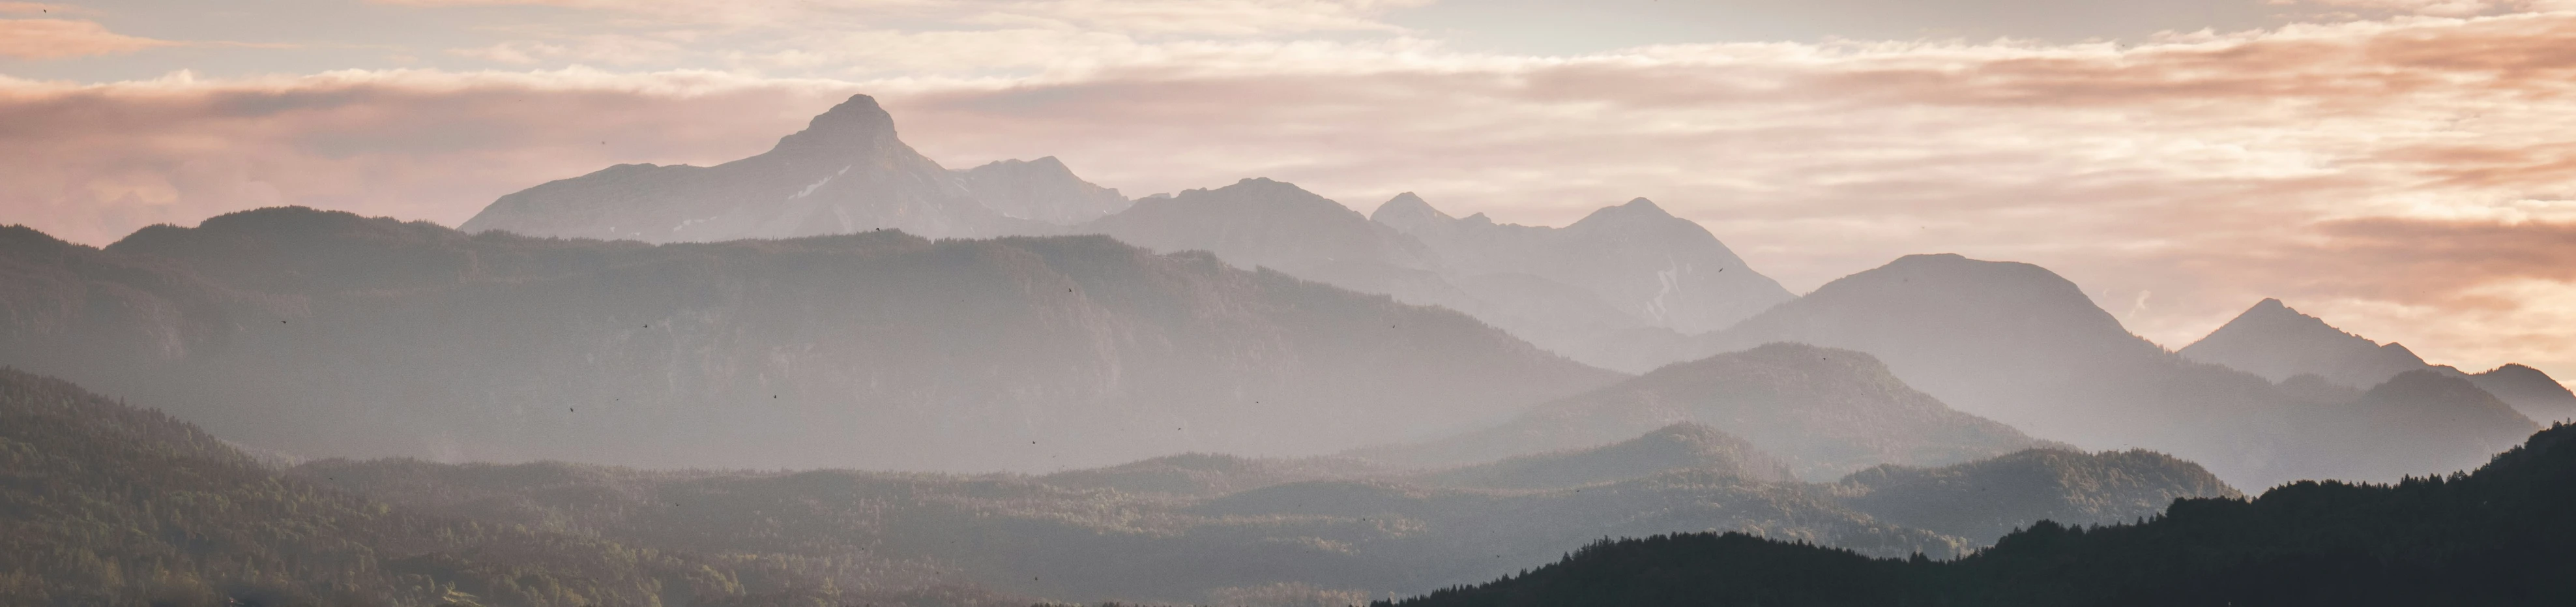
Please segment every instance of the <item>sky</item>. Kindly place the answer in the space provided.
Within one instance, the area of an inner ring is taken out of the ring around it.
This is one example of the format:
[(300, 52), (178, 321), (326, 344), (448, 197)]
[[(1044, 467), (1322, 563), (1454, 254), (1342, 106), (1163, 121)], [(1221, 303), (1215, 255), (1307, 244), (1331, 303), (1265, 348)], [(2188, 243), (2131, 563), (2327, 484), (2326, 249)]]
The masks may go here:
[(503, 193), (621, 163), (712, 164), (757, 153), (848, 94), (873, 94), (890, 109), (906, 142), (950, 167), (1053, 155), (1090, 180), (1138, 196), (1271, 176), (1365, 210), (1408, 190), (1455, 215), (1483, 212), (1503, 222), (1562, 226), (1599, 207), (1642, 196), (1707, 227), (1759, 269), (1800, 292), (1906, 254), (1942, 252), (2040, 264), (2069, 277), (2142, 337), (2178, 349), (2268, 296), (2354, 332), (2474, 371), (2516, 361), (2576, 379), (2576, 0), (632, 0), (148, 0), (0, 3), (0, 223), (21, 223), (75, 242), (103, 246), (139, 227), (285, 203), (457, 225)]

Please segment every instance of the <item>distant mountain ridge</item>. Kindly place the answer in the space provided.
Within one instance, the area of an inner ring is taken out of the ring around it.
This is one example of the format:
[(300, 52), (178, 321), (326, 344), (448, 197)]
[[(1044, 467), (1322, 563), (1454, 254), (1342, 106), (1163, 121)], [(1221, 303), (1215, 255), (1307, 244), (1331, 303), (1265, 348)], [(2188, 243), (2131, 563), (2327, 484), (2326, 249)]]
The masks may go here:
[(1235, 269), (1204, 253), (1159, 255), (1097, 236), (932, 241), (894, 231), (788, 240), (665, 245), (466, 234), (437, 226), (299, 209), (271, 209), (217, 217), (196, 228), (154, 227), (98, 251), (24, 232), (2, 243), (0, 309), (54, 312), (18, 315), (0, 333), (0, 361), (89, 381), (199, 422), (226, 437), (307, 454), (501, 460), (550, 459), (661, 466), (841, 466), (927, 470), (1054, 470), (1215, 448), (1253, 455), (1316, 454), (1498, 421), (1532, 402), (1613, 382), (1619, 375), (1566, 361), (1456, 312), (1408, 305), (1273, 273)]
[[(2345, 415), (2342, 402), (2313, 402), (2320, 391), (2301, 391), (2234, 369), (2189, 361), (2129, 332), (2071, 282), (2039, 266), (1944, 255), (1914, 255), (1837, 280), (1728, 329), (1696, 338), (1702, 352), (1728, 352), (1786, 340), (1872, 354), (1904, 382), (1965, 412), (1994, 419), (2037, 436), (2091, 449), (2151, 448), (2202, 464), (2238, 486), (2264, 486), (2306, 478), (2376, 480), (2473, 466), (2539, 426), (2517, 414), (2497, 416), (2484, 395), (2444, 390), (2406, 390), (2407, 397), (2439, 400), (2404, 406), (2454, 406), (2462, 413), (2409, 418), (2432, 427), (2354, 422), (2385, 417)], [(2364, 455), (2373, 450), (2415, 455), (2405, 460)]]
[(1702, 227), (1641, 199), (1602, 209), (1564, 229), (1493, 224), (1480, 215), (1453, 220), (1409, 193), (1381, 207), (1374, 218), (1286, 183), (1261, 178), (1135, 200), (1081, 179), (1055, 157), (998, 161), (963, 170), (947, 170), (897, 139), (893, 118), (870, 97), (857, 94), (763, 154), (711, 167), (622, 165), (505, 195), (459, 227), (461, 231), (667, 243), (788, 238), (889, 230), (936, 238), (1103, 234), (1164, 253), (1203, 249), (1243, 269), (1265, 267), (1350, 289), (1466, 312), (1545, 348), (1592, 365), (1638, 373), (1679, 359), (1687, 334), (1717, 329), (1792, 297), (1774, 281), (1755, 272)]
[(2398, 343), (2382, 344), (2332, 327), (2319, 318), (2301, 313), (2276, 299), (2265, 299), (2202, 339), (2178, 351), (2184, 358), (2249, 371), (2278, 383), (2299, 375), (2314, 375), (2330, 383), (2365, 390), (2412, 371), (2427, 370), (2468, 380), (2534, 420), (2562, 420), (2576, 418), (2576, 394), (2543, 372), (2519, 364), (2508, 364), (2483, 373), (2469, 374), (2447, 365), (2431, 365)]
[(1776, 342), (1749, 350), (1674, 364), (1621, 383), (1540, 405), (1502, 425), (1420, 443), (1373, 447), (1349, 452), (1351, 456), (1405, 466), (1442, 467), (1546, 452), (1587, 448), (1679, 423), (1703, 425), (1745, 440), (1789, 466), (1797, 477), (1820, 481), (1881, 464), (1945, 465), (2055, 444), (2035, 439), (2007, 425), (1951, 409), (1941, 401), (1907, 386), (1867, 353)]
[(711, 167), (623, 164), (579, 177), (551, 182), (500, 198), (458, 228), (469, 233), (500, 229), (522, 235), (635, 240), (657, 243), (796, 237), (895, 229), (931, 238), (1050, 233), (1053, 223), (1113, 212), (1125, 201), (1114, 192), (1079, 180), (1051, 158), (1029, 163), (997, 163), (958, 173), (944, 168), (897, 139), (893, 119), (870, 96), (856, 95), (813, 119), (805, 130), (784, 137), (769, 152)]

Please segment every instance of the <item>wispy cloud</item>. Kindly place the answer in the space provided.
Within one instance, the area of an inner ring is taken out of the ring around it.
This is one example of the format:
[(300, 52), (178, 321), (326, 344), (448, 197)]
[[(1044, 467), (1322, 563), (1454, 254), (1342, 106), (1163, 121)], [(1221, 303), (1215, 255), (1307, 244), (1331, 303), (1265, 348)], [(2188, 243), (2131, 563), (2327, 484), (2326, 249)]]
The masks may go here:
[(93, 21), (37, 18), (33, 19), (0, 19), (0, 57), (38, 60), (127, 53), (156, 47), (173, 46), (181, 43), (118, 34)]

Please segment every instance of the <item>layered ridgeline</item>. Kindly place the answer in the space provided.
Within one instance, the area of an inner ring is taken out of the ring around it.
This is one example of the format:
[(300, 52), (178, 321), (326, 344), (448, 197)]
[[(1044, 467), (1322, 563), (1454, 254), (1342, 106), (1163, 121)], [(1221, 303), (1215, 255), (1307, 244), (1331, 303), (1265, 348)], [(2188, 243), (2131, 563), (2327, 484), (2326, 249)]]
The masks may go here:
[(1894, 376), (1960, 410), (2001, 422), (2031, 434), (2091, 449), (2149, 448), (2201, 463), (2238, 486), (2266, 486), (2298, 479), (2392, 480), (2407, 474), (2438, 473), (2474, 467), (2539, 426), (2464, 380), (2434, 376), (2372, 393), (2298, 389), (2234, 369), (2189, 361), (2130, 333), (2068, 280), (2030, 264), (1978, 261), (1955, 255), (1916, 255), (1838, 280), (1723, 331), (1699, 338), (1705, 351), (1721, 352), (1786, 341), (1861, 351), (1883, 361)]
[(2199, 341), (2178, 351), (2184, 358), (2247, 371), (2279, 383), (2300, 375), (2313, 375), (2328, 383), (2356, 389), (2369, 389), (2407, 372), (2423, 370), (2466, 379), (2534, 420), (2562, 420), (2576, 417), (2576, 395), (2542, 371), (2513, 363), (2483, 373), (2467, 374), (2453, 367), (2431, 365), (2397, 342), (2384, 344), (2335, 328), (2321, 319), (2292, 309), (2277, 299), (2265, 299)]
[(1598, 210), (1563, 228), (1496, 223), (1480, 213), (1459, 219), (1442, 212), (1410, 192), (1382, 204), (1369, 218), (1420, 240), (1441, 257), (1451, 281), (1479, 301), (1474, 312), (1531, 339), (1587, 362), (1638, 373), (1673, 361), (1666, 346), (1675, 336), (1719, 330), (1795, 297), (1773, 280), (1756, 272), (1700, 224), (1673, 216), (1645, 198)]
[(1400, 466), (1437, 467), (1599, 444), (1676, 423), (1704, 424), (1751, 441), (1751, 445), (1776, 456), (1801, 478), (1824, 480), (1880, 464), (1947, 465), (2047, 445), (2001, 423), (1957, 411), (1905, 384), (1869, 354), (1785, 342), (1665, 367), (1624, 382), (1539, 406), (1499, 426), (1427, 442), (1356, 450), (1350, 455)]
[(1451, 219), (1408, 193), (1380, 207), (1374, 218), (1288, 184), (1263, 179), (1135, 201), (1078, 178), (1056, 158), (999, 161), (963, 171), (946, 170), (897, 139), (893, 119), (868, 96), (853, 96), (764, 154), (712, 167), (623, 165), (506, 195), (463, 224), (461, 230), (664, 243), (787, 238), (893, 229), (934, 238), (1098, 233), (1162, 252), (1204, 250), (1242, 268), (1265, 267), (1363, 292), (1392, 295), (1405, 302), (1459, 309), (1553, 351), (1605, 368), (1637, 373), (1680, 358), (1684, 335), (1717, 329), (1792, 297), (1775, 282), (1755, 272), (1704, 229), (1642, 200), (1606, 208), (1565, 229), (1494, 224), (1480, 215)]
[(609, 605), (1026, 605), (955, 583), (927, 565), (893, 561), (857, 551), (819, 559), (801, 554), (647, 549), (596, 536), (435, 515), (332, 488), (330, 479), (282, 475), (196, 428), (157, 412), (130, 407), (61, 381), (0, 369), (0, 479), (0, 602), (15, 605), (383, 605), (387, 606), (476, 605), (523, 607)]
[(297, 209), (271, 209), (217, 217), (196, 228), (152, 227), (98, 251), (18, 228), (0, 235), (10, 315), (0, 360), (77, 379), (205, 424), (219, 436), (310, 455), (395, 455), (484, 460), (555, 459), (654, 466), (841, 467), (959, 470), (1072, 468), (1198, 449), (1261, 455), (1314, 454), (1497, 422), (1531, 403), (1608, 384), (1616, 375), (1563, 360), (1454, 311), (1412, 306), (1269, 272), (1234, 269), (1204, 254), (1159, 255), (1096, 236), (935, 242), (895, 232), (770, 241), (662, 245), (467, 234), (432, 225)]
[(1704, 426), (1679, 425), (1613, 444), (1424, 473), (1375, 471), (1337, 460), (1288, 461), (1193, 455), (1035, 477), (1008, 475), (959, 476), (821, 471), (790, 473), (679, 473), (558, 464), (446, 465), (407, 460), (323, 461), (300, 466), (298, 475), (383, 499), (492, 523), (588, 533), (643, 547), (808, 555), (866, 554), (905, 562), (936, 561), (984, 587), (1071, 601), (1129, 600), (1232, 605), (1344, 604), (1489, 579), (1603, 538), (1703, 531), (1744, 531), (1856, 549), (1868, 554), (1954, 556), (2045, 515), (2094, 524), (2150, 517), (2175, 498), (2236, 495), (2196, 465), (2146, 454), (2033, 451), (1947, 468), (1883, 468), (1833, 484), (1786, 483), (1780, 466), (1744, 441)]
[(1117, 211), (1127, 203), (1117, 192), (1082, 181), (1052, 157), (1033, 162), (1003, 161), (964, 171), (949, 171), (897, 139), (893, 118), (868, 96), (858, 95), (814, 118), (805, 130), (784, 137), (769, 152), (711, 167), (642, 164), (620, 165), (578, 177), (551, 182), (500, 198), (460, 227), (467, 232), (501, 230), (525, 235), (634, 240), (659, 243), (795, 237), (894, 229), (934, 238), (1047, 233), (1059, 226)]
[(1684, 535), (1608, 542), (1582, 550), (1554, 564), (1479, 586), (1454, 589), (1392, 604), (1419, 607), (1548, 605), (1561, 606), (1761, 605), (1768, 607), (1863, 605), (1973, 606), (2226, 605), (2362, 606), (2379, 605), (2563, 605), (2569, 600), (2568, 573), (2576, 570), (2576, 522), (2564, 510), (2576, 496), (2576, 427), (2554, 426), (2468, 475), (2408, 479), (2393, 486), (2303, 482), (2271, 489), (2255, 500), (2203, 499), (2177, 501), (2166, 514), (2144, 523), (2099, 527), (2046, 523), (2007, 535), (1992, 548), (1956, 561), (1874, 559), (1852, 552), (1738, 535)]

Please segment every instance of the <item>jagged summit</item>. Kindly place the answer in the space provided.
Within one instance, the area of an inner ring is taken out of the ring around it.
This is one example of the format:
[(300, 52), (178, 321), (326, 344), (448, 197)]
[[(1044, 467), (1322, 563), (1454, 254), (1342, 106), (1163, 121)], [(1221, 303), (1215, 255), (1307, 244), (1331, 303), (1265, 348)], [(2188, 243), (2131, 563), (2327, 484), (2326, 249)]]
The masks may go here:
[(783, 137), (773, 149), (772, 153), (808, 151), (870, 149), (897, 141), (893, 117), (870, 96), (858, 94), (812, 119), (806, 129)]
[(856, 95), (813, 118), (804, 130), (784, 137), (768, 152), (710, 167), (623, 164), (582, 176), (550, 182), (502, 197), (459, 227), (468, 232), (499, 230), (528, 235), (661, 242), (691, 242), (778, 238), (895, 230), (936, 238), (1058, 233), (1064, 226), (1125, 208), (1126, 200), (1113, 191), (1079, 180), (1055, 160), (992, 165), (965, 172), (949, 171), (899, 140), (893, 119), (871, 96)]

